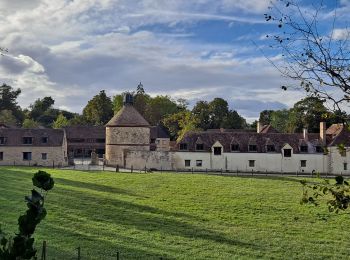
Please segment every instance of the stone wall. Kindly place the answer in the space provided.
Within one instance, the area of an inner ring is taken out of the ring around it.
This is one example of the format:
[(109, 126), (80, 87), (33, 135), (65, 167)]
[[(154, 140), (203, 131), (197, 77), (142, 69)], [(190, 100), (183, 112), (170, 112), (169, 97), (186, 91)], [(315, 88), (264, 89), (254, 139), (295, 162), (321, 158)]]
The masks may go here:
[(141, 151), (150, 151), (150, 127), (106, 127), (106, 157), (105, 155), (107, 165), (118, 165), (124, 167), (126, 162), (125, 163), (124, 155), (126, 150), (130, 151), (134, 150)]
[[(23, 165), (27, 166), (28, 165), (47, 166), (52, 167), (53, 165), (56, 167), (67, 166), (68, 164), (66, 149), (65, 145), (55, 147), (40, 147), (24, 146), (12, 147), (4, 146), (0, 146), (0, 152), (3, 152), (3, 160), (0, 160), (0, 165)], [(23, 152), (31, 152), (32, 156), (31, 160), (23, 160)], [(43, 152), (47, 154), (47, 158), (43, 160), (42, 156)]]
[(173, 168), (173, 162), (172, 158), (173, 153), (171, 152), (159, 151), (125, 151), (125, 156), (126, 168), (131, 169), (131, 168), (136, 169), (143, 169), (146, 167), (147, 169), (168, 170), (172, 170)]

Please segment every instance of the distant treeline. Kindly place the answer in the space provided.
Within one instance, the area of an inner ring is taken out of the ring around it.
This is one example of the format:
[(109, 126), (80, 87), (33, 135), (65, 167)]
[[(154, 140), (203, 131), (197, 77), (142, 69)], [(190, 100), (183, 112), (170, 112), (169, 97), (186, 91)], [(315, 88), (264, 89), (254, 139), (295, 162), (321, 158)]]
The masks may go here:
[[(191, 110), (185, 98), (174, 100), (169, 96), (160, 95), (153, 97), (146, 93), (141, 83), (133, 93), (135, 107), (151, 125), (161, 125), (167, 129), (172, 139), (181, 138), (186, 132), (220, 128), (239, 129), (255, 129), (257, 121), (249, 125), (245, 119), (234, 110), (230, 109), (227, 101), (221, 98), (215, 98), (211, 101), (198, 101)], [(0, 122), (25, 128), (35, 128), (39, 127), (56, 128), (78, 125), (104, 125), (123, 107), (123, 93), (109, 98), (103, 89), (90, 100), (84, 108), (82, 114), (74, 113), (64, 110), (53, 108), (55, 101), (52, 97), (37, 98), (28, 108), (23, 109), (17, 104), (17, 99), (21, 92), (21, 89), (13, 89), (10, 85), (3, 84), (0, 88)], [(325, 101), (314, 97), (308, 97), (296, 103), (291, 109), (275, 110), (265, 110), (261, 112), (259, 120), (264, 124), (270, 124), (280, 132), (298, 132), (306, 127), (311, 132), (317, 132), (319, 128), (319, 121), (325, 121), (329, 123), (337, 123), (347, 118), (346, 114), (336, 114), (325, 107)]]

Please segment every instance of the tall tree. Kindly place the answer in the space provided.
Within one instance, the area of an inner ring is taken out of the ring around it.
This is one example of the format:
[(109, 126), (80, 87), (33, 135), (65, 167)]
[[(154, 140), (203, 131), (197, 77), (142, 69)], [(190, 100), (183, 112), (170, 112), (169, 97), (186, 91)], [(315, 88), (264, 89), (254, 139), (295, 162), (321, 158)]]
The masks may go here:
[(22, 122), (24, 117), (23, 113), (21, 109), (18, 105), (17, 100), (18, 96), (21, 94), (21, 90), (19, 89), (14, 90), (11, 86), (4, 84), (0, 86), (0, 111), (3, 110), (7, 110), (11, 111), (14, 117), (16, 118), (17, 122)]
[(104, 90), (103, 90), (97, 95), (96, 95), (91, 99), (83, 110), (83, 115), (86, 119), (86, 120), (92, 124), (97, 125), (101, 125), (105, 124), (110, 120), (113, 115), (113, 104), (110, 97), (107, 96)]
[(32, 119), (29, 119), (27, 118), (23, 121), (22, 128), (37, 128), (41, 125), (40, 124)]
[(264, 110), (260, 112), (259, 121), (262, 125), (269, 125), (271, 122), (272, 113), (275, 111), (272, 110)]
[(53, 98), (49, 96), (41, 99), (38, 99), (34, 102), (35, 103), (30, 105), (30, 110), (29, 117), (35, 120), (39, 120), (37, 119), (42, 116), (46, 111), (52, 107), (55, 102)]
[(155, 125), (161, 121), (162, 119), (168, 115), (174, 114), (178, 112), (178, 108), (176, 103), (168, 96), (157, 96), (155, 97), (150, 99), (149, 102), (146, 113), (145, 114), (145, 118), (151, 125)]
[(17, 120), (13, 114), (11, 110), (0, 110), (0, 122), (5, 124), (8, 125), (16, 125), (17, 121)]
[(206, 130), (210, 128), (211, 127), (210, 124), (211, 124), (210, 119), (210, 112), (209, 103), (206, 101), (198, 101), (194, 107), (193, 106), (192, 112), (198, 120), (198, 127), (204, 130)]
[(67, 118), (61, 113), (54, 122), (53, 124), (53, 128), (57, 129), (65, 127), (69, 125), (69, 122)]

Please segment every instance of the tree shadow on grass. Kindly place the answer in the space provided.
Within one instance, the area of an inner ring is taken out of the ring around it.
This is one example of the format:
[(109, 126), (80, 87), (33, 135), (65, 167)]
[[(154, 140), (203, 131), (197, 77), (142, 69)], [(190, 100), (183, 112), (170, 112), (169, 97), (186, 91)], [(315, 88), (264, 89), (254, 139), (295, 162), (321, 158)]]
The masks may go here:
[(102, 192), (112, 193), (126, 195), (136, 197), (143, 198), (146, 196), (142, 196), (128, 190), (115, 187), (113, 187), (101, 184), (92, 183), (88, 182), (84, 182), (55, 177), (54, 179), (56, 184), (61, 184), (67, 186), (76, 187), (93, 190), (95, 191)]
[[(48, 258), (51, 259), (55, 256), (55, 259), (69, 259), (67, 258), (56, 258), (63, 255), (64, 255), (70, 259), (77, 259), (77, 247), (81, 247), (81, 255), (83, 259), (116, 259), (118, 251), (121, 259), (176, 259), (170, 255), (176, 253), (175, 251), (167, 250), (167, 252), (159, 253), (160, 249), (152, 247), (152, 244), (139, 240), (121, 235), (117, 233), (112, 234), (113, 236), (114, 242), (113, 242), (107, 238), (100, 235), (96, 235), (94, 228), (86, 230), (85, 234), (81, 230), (75, 229), (71, 229), (63, 226), (59, 226), (51, 224), (46, 224), (50, 231), (47, 242), (48, 242)], [(64, 243), (75, 241), (69, 245), (69, 249), (65, 248), (65, 251), (59, 246), (55, 244), (60, 242), (62, 239), (61, 234), (64, 234)], [(50, 245), (50, 240), (55, 243)], [(141, 249), (143, 248), (147, 248), (147, 250)], [(49, 237), (55, 237), (52, 239)]]
[[(78, 208), (76, 201), (67, 199), (64, 204), (61, 204), (62, 212), (69, 211), (74, 211), (76, 215), (82, 216), (87, 219), (95, 221), (126, 226), (149, 232), (155, 231), (160, 232), (167, 236), (180, 236), (191, 239), (196, 238), (230, 246), (234, 246), (245, 247), (258, 250), (258, 246), (253, 244), (231, 239), (224, 234), (216, 231), (207, 229), (199, 226), (204, 224), (197, 221), (198, 226), (188, 222), (194, 222), (194, 219), (186, 219), (187, 216), (180, 216), (176, 213), (162, 210), (153, 207), (141, 205), (116, 199), (108, 198), (103, 198), (92, 196), (88, 194), (84, 194), (84, 200), (89, 201), (90, 207), (85, 206)], [(63, 192), (62, 197), (83, 197), (80, 192), (62, 188)]]

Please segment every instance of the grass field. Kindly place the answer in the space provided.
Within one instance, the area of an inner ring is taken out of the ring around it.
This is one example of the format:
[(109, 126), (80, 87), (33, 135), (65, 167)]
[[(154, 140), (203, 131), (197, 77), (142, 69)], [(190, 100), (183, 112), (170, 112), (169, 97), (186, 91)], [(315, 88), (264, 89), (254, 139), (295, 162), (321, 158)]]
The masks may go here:
[[(250, 259), (254, 258), (277, 259), (337, 259), (348, 258), (350, 254), (350, 214), (329, 214), (325, 207), (300, 206), (299, 201), (302, 191), (300, 183), (295, 179), (269, 178), (245, 178), (190, 174), (137, 174), (59, 170), (47, 169), (53, 176), (56, 183), (54, 189), (47, 197), (46, 206), (49, 215), (39, 226), (35, 235), (38, 245), (45, 239), (48, 244), (48, 259), (73, 259), (76, 255), (76, 249), (79, 245), (82, 250), (82, 259), (116, 259), (117, 250), (121, 255), (121, 259), (197, 259)], [(36, 168), (0, 167), (0, 222), (7, 233), (15, 234), (17, 227), (17, 217), (27, 209), (22, 199), (32, 190), (31, 178)]]

